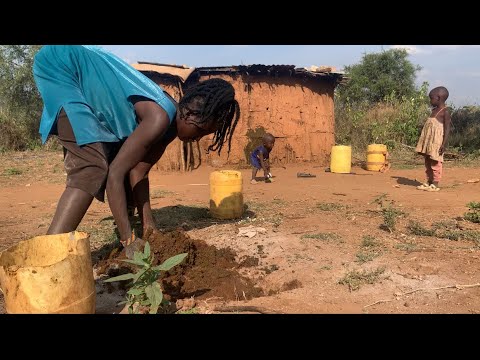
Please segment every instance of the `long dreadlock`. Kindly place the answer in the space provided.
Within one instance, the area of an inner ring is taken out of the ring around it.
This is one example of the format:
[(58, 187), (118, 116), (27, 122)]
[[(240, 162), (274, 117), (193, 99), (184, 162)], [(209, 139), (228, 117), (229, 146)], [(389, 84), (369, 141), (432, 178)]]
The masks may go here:
[(204, 124), (214, 120), (217, 124), (217, 129), (214, 133), (213, 143), (208, 147), (207, 152), (218, 150), (218, 154), (220, 155), (223, 145), (228, 139), (228, 156), (230, 151), (232, 137), (240, 116), (240, 110), (239, 105), (235, 97), (235, 91), (232, 85), (228, 82), (222, 79), (214, 78), (199, 83), (189, 89), (181, 99), (179, 103), (179, 107), (180, 111), (195, 101), (200, 105), (198, 124)]

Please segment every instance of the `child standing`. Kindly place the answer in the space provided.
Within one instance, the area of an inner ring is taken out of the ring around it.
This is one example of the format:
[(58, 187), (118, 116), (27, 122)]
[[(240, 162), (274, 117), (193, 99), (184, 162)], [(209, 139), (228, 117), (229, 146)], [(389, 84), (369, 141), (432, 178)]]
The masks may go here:
[(415, 150), (421, 155), (425, 156), (425, 162), (427, 182), (417, 187), (418, 190), (435, 191), (441, 190), (438, 186), (442, 176), (443, 168), (443, 156), (451, 126), (451, 118), (445, 102), (449, 95), (448, 91), (445, 87), (441, 86), (431, 90), (429, 94), (430, 102), (433, 108), (430, 116), (425, 123)]
[(270, 170), (269, 155), (275, 143), (275, 138), (271, 133), (266, 133), (262, 139), (263, 144), (259, 146), (254, 149), (250, 156), (251, 165), (253, 166), (252, 171), (252, 176), (251, 183), (256, 184), (257, 182), (255, 178), (258, 170), (263, 168), (264, 174), (265, 182), (271, 182), (272, 174), (271, 176)]

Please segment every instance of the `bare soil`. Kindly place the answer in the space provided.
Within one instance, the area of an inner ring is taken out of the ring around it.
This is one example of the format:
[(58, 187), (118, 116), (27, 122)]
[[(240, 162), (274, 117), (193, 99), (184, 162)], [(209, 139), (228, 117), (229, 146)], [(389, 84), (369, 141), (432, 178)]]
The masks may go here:
[[(420, 163), (404, 168), (394, 162), (391, 170), (385, 174), (368, 172), (356, 166), (352, 170), (353, 174), (333, 174), (314, 164), (296, 164), (272, 169), (275, 181), (270, 184), (261, 183), (254, 185), (249, 183), (250, 169), (243, 169), (246, 212), (242, 219), (223, 221), (212, 219), (209, 214), (209, 174), (216, 168), (202, 167), (190, 173), (172, 173), (153, 171), (151, 175), (152, 202), (157, 226), (161, 231), (150, 239), (159, 262), (180, 252), (188, 252), (189, 256), (184, 263), (163, 279), (164, 291), (173, 300), (192, 300), (189, 311), (200, 313), (213, 313), (230, 306), (240, 312), (257, 308), (274, 312), (318, 314), (333, 313), (480, 313), (480, 235), (480, 225), (463, 220), (467, 202), (480, 200), (480, 182), (467, 182), (478, 177), (478, 167), (463, 163), (446, 162), (440, 192), (419, 191), (415, 188), (424, 178), (424, 169)], [(0, 251), (22, 240), (45, 233), (65, 184), (61, 152), (28, 152), (1, 155), (0, 163)], [(115, 227), (108, 205), (94, 201), (78, 230), (90, 232), (93, 261), (97, 272), (116, 244)], [(117, 313), (122, 309), (116, 305), (122, 298), (121, 288), (105, 289), (102, 282), (106, 275), (97, 274), (97, 313)], [(386, 217), (393, 208), (396, 214), (392, 231), (385, 226)], [(255, 236), (238, 236), (240, 229), (251, 225)], [(298, 171), (315, 174), (316, 178), (297, 178)], [(412, 222), (419, 223), (424, 230), (412, 230)], [(0, 311), (4, 311), (2, 298), (0, 294)]]

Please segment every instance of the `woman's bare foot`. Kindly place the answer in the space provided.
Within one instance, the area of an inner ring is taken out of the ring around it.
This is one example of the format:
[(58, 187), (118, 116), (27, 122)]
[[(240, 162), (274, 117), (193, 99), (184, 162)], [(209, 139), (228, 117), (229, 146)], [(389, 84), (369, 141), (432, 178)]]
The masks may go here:
[(258, 182), (254, 179), (253, 179), (249, 182), (252, 184), (257, 184)]

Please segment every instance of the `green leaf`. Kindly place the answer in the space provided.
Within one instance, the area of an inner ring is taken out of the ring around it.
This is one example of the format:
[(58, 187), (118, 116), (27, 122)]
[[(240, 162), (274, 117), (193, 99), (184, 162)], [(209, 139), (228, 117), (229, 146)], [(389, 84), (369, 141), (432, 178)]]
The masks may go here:
[(158, 282), (154, 282), (156, 283), (152, 284), (152, 288), (155, 299), (155, 301), (151, 303), (155, 305), (160, 305), (162, 302), (163, 298), (163, 294), (159, 283)]
[(152, 286), (153, 285), (149, 285), (145, 287), (145, 293), (147, 297), (148, 301), (149, 299), (150, 304), (152, 304), (155, 296), (154, 293)]
[(145, 261), (144, 257), (143, 252), (134, 252), (134, 261), (138, 261), (140, 264), (145, 265), (149, 265), (148, 262)]
[(153, 305), (150, 307), (149, 314), (156, 314), (158, 311), (159, 306), (157, 305)]
[(126, 293), (128, 294), (136, 296), (143, 294), (144, 291), (141, 289), (136, 288), (132, 288)]
[(104, 281), (104, 282), (108, 282), (121, 281), (133, 279), (136, 276), (132, 273), (128, 273), (116, 277), (110, 278)]
[(143, 259), (138, 261), (139, 260), (133, 260), (128, 259), (124, 260), (121, 260), (121, 261), (133, 264), (139, 266), (143, 266), (141, 267), (145, 266), (145, 261), (144, 263)]
[(163, 295), (160, 286), (158, 282), (155, 282), (145, 288), (145, 293), (147, 297), (150, 302), (151, 306), (157, 306), (157, 307), (161, 304), (163, 297)]
[(135, 282), (137, 282), (141, 276), (145, 274), (149, 269), (150, 268), (144, 268), (134, 275), (133, 280)]
[(146, 242), (144, 248), (144, 258), (148, 258), (150, 255), (150, 246), (148, 242)]
[(176, 255), (166, 260), (160, 265), (152, 268), (153, 270), (158, 271), (167, 271), (169, 270), (184, 260), (188, 253), (181, 253), (183, 254)]

